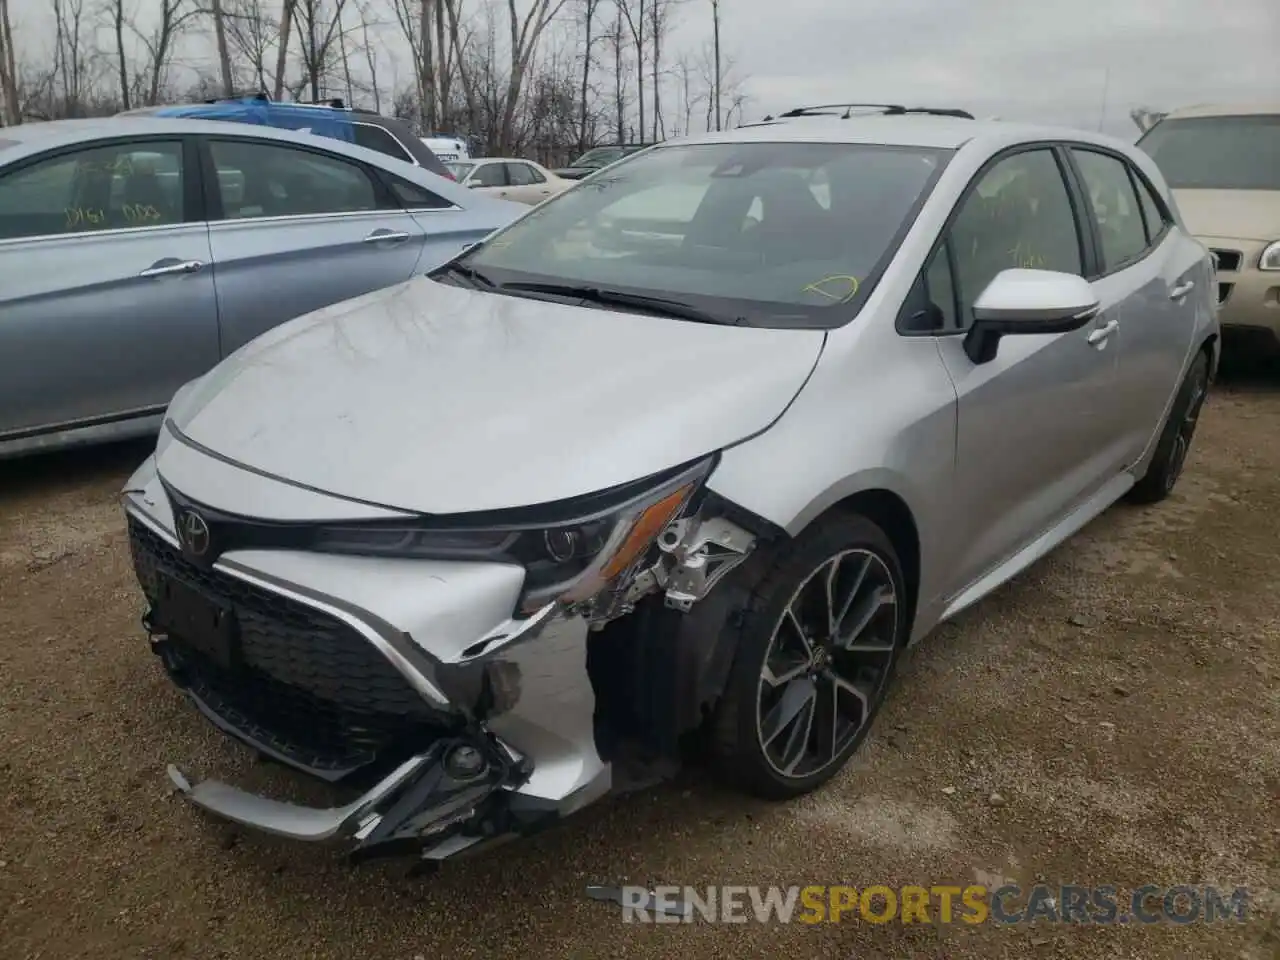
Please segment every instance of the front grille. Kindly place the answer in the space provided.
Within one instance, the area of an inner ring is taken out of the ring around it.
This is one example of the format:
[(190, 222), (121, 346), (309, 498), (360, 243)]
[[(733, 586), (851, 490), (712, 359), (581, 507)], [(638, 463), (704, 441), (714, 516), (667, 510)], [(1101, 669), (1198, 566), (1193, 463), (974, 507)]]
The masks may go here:
[(421, 740), (442, 726), (442, 718), (364, 637), (341, 621), (311, 607), (214, 570), (204, 569), (185, 559), (178, 550), (130, 516), (128, 523), (134, 566), (147, 600), (156, 602), (158, 570), (232, 606), (239, 625), (240, 659), (235, 669), (227, 669), (182, 644), (182, 637), (169, 638), (175, 649), (165, 656), (169, 666), (203, 703), (236, 731), (305, 767), (320, 770), (348, 770), (366, 764), (390, 751), (399, 754), (401, 745)]
[(1234, 284), (1230, 283), (1220, 282), (1218, 285), (1218, 304), (1222, 304), (1226, 302), (1233, 288)]
[(1214, 256), (1217, 269), (1222, 272), (1238, 272), (1243, 257), (1241, 251), (1214, 248), (1209, 251)]

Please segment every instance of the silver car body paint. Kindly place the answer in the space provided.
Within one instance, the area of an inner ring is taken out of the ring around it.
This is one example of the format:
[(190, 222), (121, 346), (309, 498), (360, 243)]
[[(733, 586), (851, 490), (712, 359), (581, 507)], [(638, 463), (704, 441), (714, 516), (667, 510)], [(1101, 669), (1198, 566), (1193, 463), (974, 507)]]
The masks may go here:
[[(718, 326), (489, 294), (418, 279), (287, 323), (248, 345), (175, 397), (158, 451), (129, 482), (125, 505), (131, 517), (177, 543), (162, 480), (199, 505), (269, 521), (349, 521), (510, 509), (572, 499), (719, 452), (706, 486), (719, 497), (794, 536), (846, 498), (869, 492), (897, 499), (910, 513), (919, 537), (919, 578), (912, 641), (1029, 565), (1115, 501), (1142, 475), (1186, 368), (1218, 332), (1206, 252), (1177, 222), (1143, 261), (1092, 283), (1100, 318), (1071, 333), (1004, 338), (993, 361), (974, 365), (957, 336), (901, 336), (894, 326), (899, 309), (962, 192), (988, 162), (1008, 148), (1044, 142), (1091, 145), (1122, 154), (1168, 199), (1159, 170), (1129, 145), (1092, 133), (1000, 123), (896, 117), (759, 126), (708, 136), (706, 142), (863, 142), (943, 147), (957, 150), (855, 321), (828, 331)], [(587, 670), (588, 623), (570, 606), (487, 654), (468, 655), (476, 642), (514, 628), (524, 569), (512, 564), (346, 556), (285, 549), (232, 549), (218, 560), (221, 570), (320, 607), (340, 607), (431, 699), (450, 670), (474, 660), (511, 665), (521, 682), (514, 704), (485, 727), (532, 769), (512, 798), (568, 812), (599, 795), (613, 778), (592, 733), (593, 693)], [(191, 798), (225, 817), (255, 819), (224, 794), (208, 801)], [(1194, 276), (1198, 292), (1175, 303), (1167, 286)], [(457, 839), (441, 842), (436, 857), (455, 851)]]
[[(66, 231), (0, 240), (0, 457), (154, 432), (160, 414), (179, 386), (206, 371), (258, 334), (294, 317), (405, 280), (444, 261), (528, 210), (524, 205), (484, 197), (415, 165), (344, 141), (224, 121), (127, 117), (25, 124), (5, 132), (9, 146), (0, 155), (0, 180), (21, 166), (65, 151), (126, 142), (144, 152), (148, 141), (235, 139), (307, 150), (373, 167), (429, 191), (449, 204), (440, 208), (218, 219), (105, 230)], [(164, 264), (194, 264), (190, 273), (148, 274), (149, 267)], [(196, 165), (183, 161), (184, 186), (197, 178)]]

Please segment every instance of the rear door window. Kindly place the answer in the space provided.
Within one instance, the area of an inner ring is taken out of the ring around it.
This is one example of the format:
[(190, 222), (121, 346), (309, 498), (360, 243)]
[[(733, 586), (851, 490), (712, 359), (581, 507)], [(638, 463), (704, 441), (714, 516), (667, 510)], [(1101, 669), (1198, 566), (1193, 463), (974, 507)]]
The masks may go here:
[(224, 219), (236, 219), (345, 213), (371, 211), (378, 208), (376, 187), (363, 168), (351, 161), (328, 154), (295, 148), (278, 143), (210, 139), (209, 144), (221, 196)]
[(536, 185), (545, 182), (545, 178), (534, 168), (530, 164), (513, 162), (506, 164), (508, 177), (512, 186)]
[(1153, 243), (1161, 236), (1170, 222), (1162, 211), (1162, 207), (1155, 198), (1151, 189), (1143, 178), (1134, 171), (1133, 176), (1138, 193), (1140, 205), (1143, 215), (1148, 243)]
[(1106, 273), (1121, 269), (1141, 258), (1149, 246), (1139, 199), (1135, 191), (1126, 163), (1118, 157), (1072, 147), (1072, 153), (1079, 169), (1099, 229)]

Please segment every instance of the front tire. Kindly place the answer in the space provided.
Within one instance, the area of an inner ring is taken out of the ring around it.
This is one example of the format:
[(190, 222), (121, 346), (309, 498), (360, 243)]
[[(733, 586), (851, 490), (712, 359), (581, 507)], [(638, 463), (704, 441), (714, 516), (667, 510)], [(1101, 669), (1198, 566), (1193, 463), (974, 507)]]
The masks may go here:
[(1156, 449), (1146, 473), (1129, 492), (1128, 499), (1135, 504), (1152, 504), (1163, 500), (1170, 495), (1182, 473), (1209, 386), (1209, 357), (1202, 350), (1194, 360), (1179, 390), (1157, 443)]
[(724, 627), (736, 652), (725, 691), (713, 718), (712, 751), (725, 777), (747, 792), (768, 799), (786, 799), (812, 791), (840, 770), (865, 737), (881, 705), (901, 649), (909, 620), (908, 599), (900, 561), (890, 539), (878, 525), (862, 515), (836, 513), (820, 520), (794, 540), (766, 550), (743, 573), (756, 578), (746, 607)]

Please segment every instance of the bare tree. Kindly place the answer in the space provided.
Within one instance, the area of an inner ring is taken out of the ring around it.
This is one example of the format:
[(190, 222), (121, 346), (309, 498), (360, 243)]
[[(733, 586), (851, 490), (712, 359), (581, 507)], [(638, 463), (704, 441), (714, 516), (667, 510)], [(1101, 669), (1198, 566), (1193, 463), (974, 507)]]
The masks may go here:
[(304, 83), (310, 90), (312, 101), (318, 101), (336, 49), (335, 44), (346, 0), (333, 0), (333, 12), (325, 12), (325, 0), (295, 0), (293, 7), (294, 20), (298, 35)]
[(93, 79), (89, 72), (92, 51), (90, 42), (92, 33), (85, 34), (90, 25), (86, 21), (84, 0), (52, 0), (54, 31), (53, 63), (49, 82), (50, 92), (60, 103), (48, 103), (51, 113), (58, 116), (79, 116), (82, 112), (82, 102)]
[(278, 28), (273, 14), (264, 9), (263, 0), (220, 0), (228, 43), (233, 60), (232, 67), (234, 73), (239, 63), (249, 75), (256, 90), (262, 92), (274, 90), (274, 72), (268, 68), (271, 52), (277, 44)]
[(14, 40), (8, 0), (0, 0), (0, 102), (0, 119), (11, 126), (22, 123), (22, 109), (19, 97), (17, 66)]
[[(651, 70), (653, 98), (652, 141), (659, 142), (665, 134), (661, 108), (661, 94), (662, 80), (661, 57), (664, 43), (670, 24), (670, 11), (678, 0), (649, 0), (649, 31), (651, 51)], [(644, 132), (642, 123), (641, 128), (642, 138)]]
[[(694, 93), (695, 68), (687, 54), (683, 54), (677, 59), (675, 72), (677, 83), (678, 100), (681, 106), (681, 123), (676, 135), (689, 135), (693, 129), (693, 112), (704, 102), (710, 103), (710, 96)], [(710, 121), (708, 117), (706, 129), (710, 129)]]
[(284, 88), (291, 29), (295, 16), (296, 0), (283, 0), (278, 27), (277, 56), (272, 91), (272, 98), (278, 100), (282, 97)]
[(108, 16), (114, 37), (121, 107), (124, 111), (132, 107), (130, 81), (124, 36), (128, 18), (123, 0), (110, 0)]
[(540, 38), (547, 27), (563, 8), (568, 0), (534, 0), (531, 8), (523, 18), (517, 12), (516, 0), (507, 0), (510, 52), (510, 67), (501, 124), (499, 130), (499, 143), (505, 147), (511, 144), (515, 117), (525, 80)]
[(720, 11), (720, 0), (711, 0), (713, 23), (713, 84), (711, 95), (714, 106), (715, 122), (715, 130), (719, 132), (722, 128), (721, 119), (721, 83), (723, 75), (721, 64)]
[(372, 24), (368, 3), (358, 7), (360, 19), (361, 42), (369, 75), (369, 81), (373, 98), (373, 108), (376, 112), (381, 113), (381, 97), (377, 63), (377, 57), (374, 51), (370, 36), (369, 29)]
[(435, 25), (438, 21), (437, 10), (440, 0), (391, 0), (393, 12), (416, 68), (415, 76), (419, 121), (425, 130), (433, 130), (437, 127), (439, 100), (436, 89)]
[(601, 0), (582, 0), (582, 11), (583, 51), (579, 95), (579, 121), (578, 148), (579, 152), (586, 151), (588, 140), (589, 91), (591, 73), (593, 65), (593, 45), (596, 39), (593, 32)]
[(634, 48), (636, 58), (637, 106), (640, 132), (642, 140), (645, 128), (645, 101), (644, 97), (645, 79), (645, 65), (646, 13), (646, 0), (614, 0), (624, 19)]
[(235, 92), (235, 84), (227, 35), (226, 22), (222, 0), (210, 0), (210, 13), (214, 26), (216, 46), (218, 54), (224, 96), (233, 96)]
[[(201, 15), (202, 11), (192, 0), (159, 0), (159, 20), (148, 30), (144, 31), (131, 21), (129, 26), (142, 44), (147, 53), (147, 63), (142, 75), (146, 78), (146, 103), (153, 104), (159, 102), (161, 89), (165, 83), (177, 42), (181, 35), (195, 18)], [(122, 90), (127, 85), (123, 39), (121, 30), (117, 36), (118, 54), (121, 60), (121, 74)], [(123, 19), (122, 0), (115, 0), (115, 10), (120, 13), (116, 23)]]

